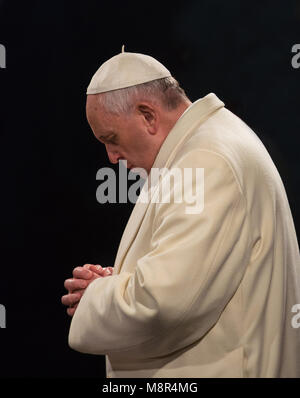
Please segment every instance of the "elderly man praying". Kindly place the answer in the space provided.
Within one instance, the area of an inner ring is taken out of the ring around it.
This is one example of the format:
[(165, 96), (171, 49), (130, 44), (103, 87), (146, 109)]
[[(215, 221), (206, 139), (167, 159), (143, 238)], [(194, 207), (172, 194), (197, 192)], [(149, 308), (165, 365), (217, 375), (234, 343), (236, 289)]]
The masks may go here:
[[(300, 267), (298, 243), (286, 193), (279, 174), (266, 149), (255, 133), (239, 118), (231, 112), (215, 94), (211, 93), (193, 102), (188, 99), (184, 91), (161, 63), (147, 55), (123, 51), (101, 65), (93, 77), (87, 90), (86, 112), (88, 121), (96, 138), (105, 145), (109, 159), (113, 164), (126, 159), (128, 168), (143, 168), (147, 174), (145, 186), (153, 170), (203, 169), (204, 204), (201, 211), (188, 214), (185, 201), (137, 201), (124, 231), (113, 268), (88, 264), (74, 269), (73, 277), (64, 282), (68, 292), (62, 299), (72, 317), (69, 335), (69, 344), (73, 349), (85, 353), (106, 355), (106, 377), (300, 377), (300, 332), (292, 324), (293, 306), (300, 302)], [(163, 180), (159, 177), (152, 187), (152, 195), (159, 189)], [(193, 176), (190, 182), (192, 191), (197, 189), (197, 180)], [(174, 195), (177, 189), (176, 184), (169, 187)]]

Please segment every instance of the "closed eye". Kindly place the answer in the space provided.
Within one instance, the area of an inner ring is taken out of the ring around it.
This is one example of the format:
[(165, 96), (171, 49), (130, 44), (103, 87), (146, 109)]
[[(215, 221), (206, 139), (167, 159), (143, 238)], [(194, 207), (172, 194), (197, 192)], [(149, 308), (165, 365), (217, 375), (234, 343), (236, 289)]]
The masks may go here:
[(107, 140), (107, 143), (114, 145), (117, 145), (117, 140), (114, 138)]
[(117, 139), (115, 135), (112, 135), (108, 137), (101, 136), (100, 135), (99, 140), (105, 144), (117, 144)]

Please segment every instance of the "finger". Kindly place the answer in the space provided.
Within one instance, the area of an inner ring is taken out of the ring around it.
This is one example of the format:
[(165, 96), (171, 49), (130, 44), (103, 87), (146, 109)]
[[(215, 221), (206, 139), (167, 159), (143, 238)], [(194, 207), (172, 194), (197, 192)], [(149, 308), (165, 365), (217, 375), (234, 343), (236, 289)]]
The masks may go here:
[(62, 296), (61, 301), (63, 305), (70, 306), (74, 305), (78, 303), (81, 297), (82, 296), (78, 293), (72, 293), (70, 294), (69, 294)]
[(69, 292), (72, 292), (77, 290), (84, 289), (88, 286), (88, 280), (82, 279), (71, 278), (66, 280), (65, 279), (64, 286)]
[(67, 309), (67, 313), (69, 316), (73, 316), (76, 310), (77, 306), (76, 304), (74, 307), (68, 307)]
[(93, 274), (90, 270), (83, 267), (76, 267), (73, 271), (73, 277), (79, 279), (83, 279), (87, 280), (91, 278)]
[(108, 268), (110, 267), (108, 267), (104, 269), (103, 276), (108, 276), (112, 275), (112, 271)]
[(105, 268), (104, 268), (100, 265), (90, 265), (89, 270), (97, 274), (98, 275), (102, 276), (103, 272), (104, 272)]
[[(86, 264), (82, 267), (85, 269), (89, 269), (88, 270), (92, 267), (96, 267), (95, 266), (94, 264)], [(101, 265), (100, 268), (102, 268)], [(98, 266), (97, 264), (96, 266)]]
[(112, 275), (113, 271), (113, 268), (111, 267), (102, 267), (99, 265), (92, 265), (88, 268), (92, 271), (103, 277), (106, 276)]

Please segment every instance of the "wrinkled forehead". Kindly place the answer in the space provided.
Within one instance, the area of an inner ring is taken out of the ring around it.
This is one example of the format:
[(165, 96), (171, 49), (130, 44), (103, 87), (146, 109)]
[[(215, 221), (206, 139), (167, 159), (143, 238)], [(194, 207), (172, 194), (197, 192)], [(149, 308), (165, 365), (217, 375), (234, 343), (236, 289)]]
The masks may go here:
[(112, 132), (116, 133), (125, 128), (126, 121), (124, 116), (118, 115), (111, 113), (104, 109), (104, 108), (100, 101), (98, 101), (98, 96), (93, 94), (87, 95), (86, 106), (86, 114), (87, 120), (94, 134), (97, 138), (102, 137), (106, 137)]
[(108, 122), (109, 116), (104, 110), (98, 100), (98, 96), (93, 94), (89, 94), (91, 95), (87, 95), (86, 104), (86, 115), (89, 123), (95, 126), (96, 125), (100, 125), (104, 123)]
[(98, 96), (95, 94), (88, 94), (86, 100), (86, 114), (96, 112), (100, 110), (100, 105), (98, 100)]

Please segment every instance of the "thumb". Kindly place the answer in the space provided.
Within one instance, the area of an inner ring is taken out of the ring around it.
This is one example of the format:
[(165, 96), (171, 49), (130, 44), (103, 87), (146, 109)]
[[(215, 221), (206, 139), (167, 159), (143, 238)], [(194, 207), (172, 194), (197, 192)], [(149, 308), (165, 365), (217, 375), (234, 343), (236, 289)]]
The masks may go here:
[(96, 264), (98, 265), (91, 265), (89, 266), (89, 270), (95, 273), (100, 276), (104, 276), (103, 273), (104, 275), (105, 268), (104, 268), (100, 265)]
[(105, 268), (104, 269), (104, 276), (107, 276), (112, 275), (113, 272), (112, 267), (107, 267)]

